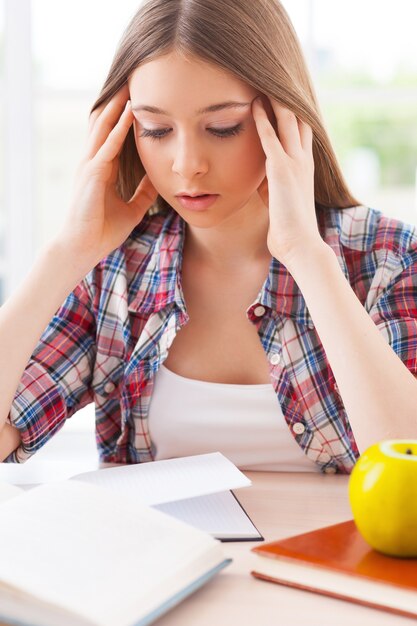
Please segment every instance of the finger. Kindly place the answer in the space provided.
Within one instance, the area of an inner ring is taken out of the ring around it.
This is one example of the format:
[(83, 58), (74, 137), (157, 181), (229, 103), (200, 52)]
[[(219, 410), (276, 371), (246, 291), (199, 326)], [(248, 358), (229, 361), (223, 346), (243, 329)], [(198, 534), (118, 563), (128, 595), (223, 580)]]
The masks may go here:
[(106, 139), (106, 138), (119, 119), (123, 111), (126, 104), (126, 99), (121, 99), (119, 95), (118, 99), (113, 98), (108, 102), (92, 113), (93, 119), (90, 123), (86, 149), (87, 153), (87, 158), (93, 158)]
[(95, 123), (98, 117), (109, 103), (110, 102), (105, 102), (91, 112), (89, 117), (88, 124), (88, 134), (90, 135), (94, 126)]
[(312, 147), (313, 141), (313, 132), (311, 126), (302, 120), (298, 120), (299, 131), (301, 143), (304, 152), (311, 155), (313, 151)]
[(147, 174), (145, 174), (141, 180), (132, 197), (127, 204), (133, 207), (137, 213), (138, 218), (141, 218), (157, 199), (158, 193), (151, 182)]
[(274, 129), (269, 119), (265, 109), (259, 97), (252, 101), (252, 112), (263, 149), (267, 157), (271, 157), (273, 158), (276, 153), (284, 155), (284, 151), (281, 145)]
[(129, 88), (126, 82), (112, 97), (110, 100), (104, 102), (91, 113), (89, 119), (89, 132), (91, 132), (94, 126), (97, 119), (105, 109), (107, 110), (110, 104), (121, 100), (123, 107), (127, 100), (130, 96)]
[(89, 136), (87, 142), (87, 158), (93, 158), (106, 139), (108, 135), (117, 122), (121, 115), (129, 97), (129, 91), (126, 85), (116, 93), (108, 103), (102, 105), (91, 114), (89, 128)]
[(279, 139), (286, 153), (292, 158), (299, 156), (302, 148), (297, 118), (294, 113), (273, 99), (271, 99), (273, 109), (277, 120), (278, 134)]
[(92, 159), (98, 161), (112, 162), (119, 153), (121, 149), (134, 119), (131, 107), (130, 101), (128, 101), (118, 121), (107, 136), (104, 142)]
[(118, 179), (119, 171), (119, 160), (120, 159), (116, 158), (113, 161), (112, 166), (111, 177), (110, 175), (109, 184), (112, 185), (116, 185)]

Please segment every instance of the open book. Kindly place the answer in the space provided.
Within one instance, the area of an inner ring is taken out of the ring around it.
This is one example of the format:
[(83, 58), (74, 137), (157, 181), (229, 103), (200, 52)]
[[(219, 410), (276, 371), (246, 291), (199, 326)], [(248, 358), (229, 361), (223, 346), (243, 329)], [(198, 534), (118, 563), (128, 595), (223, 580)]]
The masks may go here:
[(173, 505), (176, 498), (183, 502), (221, 494), (225, 485), (236, 487), (251, 483), (223, 454), (215, 453), (138, 465), (115, 467), (78, 475), (72, 479), (43, 485), (24, 490), (4, 483), (0, 489), (0, 622), (36, 626), (143, 626), (150, 623), (210, 579), (231, 561), (224, 557), (221, 543), (206, 533), (149, 506), (157, 503), (161, 506)]
[(1, 533), (0, 540), (0, 622), (36, 626), (126, 626), (147, 625), (207, 581), (230, 561), (223, 556), (222, 544), (216, 539), (165, 514), (99, 486), (73, 480), (39, 486), (20, 495), (15, 495), (0, 504)]
[[(128, 499), (133, 497), (142, 503), (154, 507), (223, 541), (262, 540), (263, 538), (231, 490), (252, 485), (251, 481), (228, 459), (220, 453), (212, 453), (146, 463), (120, 466), (82, 473), (70, 478), (102, 486), (108, 489), (125, 494)], [(29, 463), (13, 466), (13, 477), (21, 482), (22, 476), (30, 477)], [(16, 489), (16, 493), (20, 493), (24, 490), (0, 482), (0, 502), (4, 492), (4, 497), (9, 497), (10, 489)], [(34, 486), (26, 485), (25, 490)]]

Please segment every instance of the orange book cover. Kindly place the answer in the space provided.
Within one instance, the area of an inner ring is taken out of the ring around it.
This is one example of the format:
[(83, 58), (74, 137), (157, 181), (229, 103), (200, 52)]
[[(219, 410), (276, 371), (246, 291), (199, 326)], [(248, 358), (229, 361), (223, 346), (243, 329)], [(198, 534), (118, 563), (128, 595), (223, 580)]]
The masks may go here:
[(251, 574), (257, 578), (354, 602), (409, 617), (417, 617), (417, 558), (398, 558), (384, 555), (371, 548), (359, 533), (353, 520), (351, 520), (251, 548), (257, 559)]

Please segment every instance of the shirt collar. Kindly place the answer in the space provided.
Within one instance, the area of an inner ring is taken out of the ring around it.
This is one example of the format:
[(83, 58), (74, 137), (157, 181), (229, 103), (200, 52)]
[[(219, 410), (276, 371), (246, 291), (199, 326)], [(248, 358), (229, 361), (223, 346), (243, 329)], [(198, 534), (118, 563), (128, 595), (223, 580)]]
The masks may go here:
[(270, 264), (268, 275), (261, 289), (260, 293), (256, 302), (274, 311), (277, 315), (292, 318), (299, 324), (313, 328), (314, 325), (310, 315), (304, 298), (297, 284), (290, 273), (285, 266), (273, 257)]
[[(267, 278), (261, 290), (257, 303), (270, 308), (279, 315), (294, 319), (298, 324), (314, 329), (314, 324), (301, 291), (291, 274), (284, 265), (276, 259), (272, 258)], [(330, 209), (318, 210), (316, 214), (319, 231), (322, 238), (334, 252), (345, 278), (349, 281), (349, 273), (343, 250), (343, 232), (341, 225), (343, 213), (340, 209)]]
[(145, 232), (147, 237), (154, 237), (147, 252), (143, 263), (135, 264), (135, 253), (131, 257), (135, 265), (132, 269), (132, 277), (129, 281), (129, 288), (128, 307), (129, 311), (139, 313), (155, 313), (175, 303), (183, 313), (187, 313), (181, 283), (181, 273), (183, 248), (185, 233), (185, 223), (179, 215), (172, 210), (144, 218), (144, 228), (140, 228), (133, 238), (132, 244), (134, 248), (140, 245)]
[[(154, 231), (155, 237), (147, 253), (145, 263), (134, 269), (132, 279), (129, 285), (129, 311), (140, 313), (157, 312), (175, 303), (185, 315), (186, 310), (181, 281), (181, 272), (184, 240), (185, 236), (185, 222), (174, 210), (152, 216), (148, 224)], [(272, 257), (268, 274), (255, 303), (271, 309), (279, 316), (291, 318), (301, 325), (314, 329), (314, 324), (309, 312), (304, 298), (297, 284), (285, 266), (276, 259)], [(350, 278), (344, 257), (340, 237), (332, 224), (331, 209), (327, 209), (318, 214), (318, 225), (322, 237), (335, 253), (345, 277)], [(137, 238), (132, 240), (139, 246), (138, 240), (145, 230), (138, 229)], [(131, 258), (135, 258), (134, 253)]]

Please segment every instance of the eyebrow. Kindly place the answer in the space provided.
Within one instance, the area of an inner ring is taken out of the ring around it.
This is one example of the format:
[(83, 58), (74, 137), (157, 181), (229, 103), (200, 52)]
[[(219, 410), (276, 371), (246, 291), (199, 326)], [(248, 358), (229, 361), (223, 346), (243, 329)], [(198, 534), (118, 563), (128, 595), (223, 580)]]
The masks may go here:
[[(225, 109), (238, 108), (242, 108), (247, 106), (251, 104), (251, 102), (243, 102), (228, 101), (220, 103), (214, 104), (202, 109), (196, 110), (196, 115), (201, 115), (205, 113), (215, 112), (221, 110)], [(137, 105), (131, 108), (134, 111), (145, 111), (156, 114), (160, 114), (169, 116), (170, 114), (166, 111), (154, 106), (146, 105)]]

